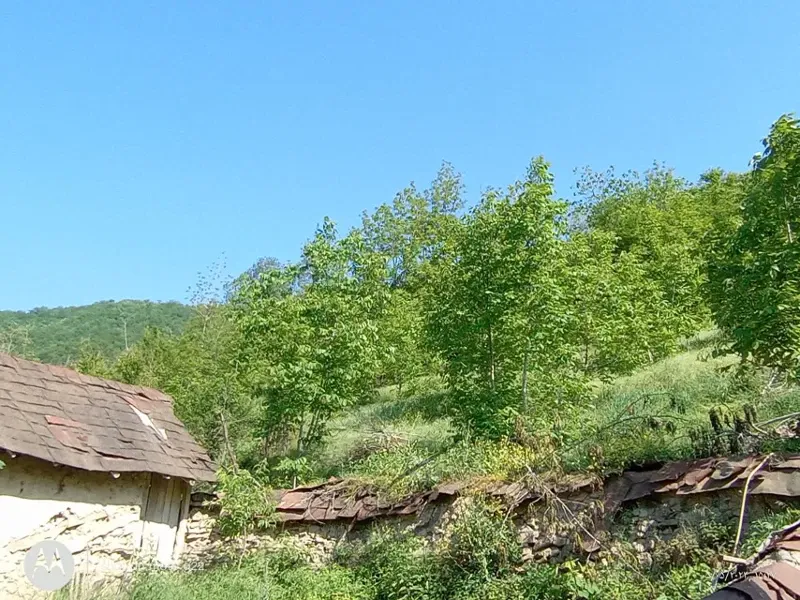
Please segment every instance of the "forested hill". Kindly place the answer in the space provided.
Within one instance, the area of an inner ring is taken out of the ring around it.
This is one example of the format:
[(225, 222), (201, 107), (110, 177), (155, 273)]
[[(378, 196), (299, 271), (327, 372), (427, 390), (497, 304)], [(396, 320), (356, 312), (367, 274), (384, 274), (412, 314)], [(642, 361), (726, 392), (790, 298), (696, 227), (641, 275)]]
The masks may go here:
[(110, 359), (116, 358), (126, 345), (131, 346), (141, 339), (147, 326), (152, 326), (174, 333), (181, 333), (192, 312), (191, 307), (177, 302), (166, 302), (162, 303), (137, 300), (105, 301), (83, 306), (48, 308), (36, 308), (30, 311), (0, 311), (0, 351), (6, 351), (54, 364), (64, 364), (77, 358), (83, 345), (89, 344), (104, 356)]

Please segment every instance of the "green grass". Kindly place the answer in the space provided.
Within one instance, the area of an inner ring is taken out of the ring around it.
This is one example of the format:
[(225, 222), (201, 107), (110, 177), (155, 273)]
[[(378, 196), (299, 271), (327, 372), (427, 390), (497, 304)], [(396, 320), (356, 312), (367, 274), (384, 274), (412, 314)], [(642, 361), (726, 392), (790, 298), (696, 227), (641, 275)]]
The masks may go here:
[(506, 442), (451, 442), (452, 429), (443, 411), (445, 393), (440, 382), (434, 379), (423, 380), (408, 396), (399, 397), (395, 388), (380, 389), (375, 402), (340, 417), (332, 424), (332, 435), (321, 456), (324, 473), (351, 477), (395, 494), (424, 489), (443, 481), (488, 477), (501, 479), (518, 477), (529, 465), (538, 470), (593, 471), (603, 474), (631, 467), (654, 467), (666, 461), (750, 451), (800, 449), (796, 441), (769, 440), (753, 447), (752, 438), (714, 433), (709, 415), (713, 409), (721, 417), (723, 429), (731, 434), (735, 417), (741, 417), (746, 404), (756, 409), (758, 421), (800, 410), (800, 389), (787, 388), (764, 392), (769, 374), (738, 375), (734, 356), (712, 357), (716, 333), (704, 332), (684, 343), (685, 351), (607, 383), (594, 383), (590, 400), (564, 408), (549, 424), (531, 426), (532, 438), (526, 448)]
[(350, 472), (360, 463), (375, 454), (396, 450), (408, 452), (407, 448), (413, 448), (423, 453), (435, 452), (444, 446), (453, 434), (450, 422), (443, 412), (445, 393), (439, 380), (435, 378), (423, 378), (407, 386), (403, 396), (399, 395), (395, 386), (380, 388), (377, 392), (375, 402), (355, 408), (333, 420), (330, 425), (330, 435), (318, 458), (319, 468), (323, 476), (340, 475)]
[[(189, 573), (159, 570), (142, 570), (117, 593), (62, 591), (57, 597), (63, 600), (234, 600), (322, 600), (327, 598), (342, 600), (597, 600), (608, 598), (619, 600), (698, 600), (710, 593), (713, 574), (723, 566), (719, 561), (720, 553), (731, 546), (735, 528), (712, 522), (664, 544), (661, 558), (649, 568), (629, 564), (619, 557), (603, 564), (571, 560), (559, 565), (521, 565), (521, 549), (516, 535), (504, 517), (504, 510), (489, 503), (478, 502), (461, 514), (439, 540), (431, 542), (390, 529), (376, 528), (367, 541), (342, 543), (330, 564), (313, 570), (296, 550), (285, 549), (255, 555), (203, 571)], [(767, 534), (798, 518), (798, 510), (790, 507), (765, 515), (751, 523), (745, 541), (745, 552), (754, 551)], [(680, 560), (669, 559), (678, 551)]]
[[(731, 370), (722, 370), (735, 364), (733, 357), (711, 358), (708, 348), (696, 347), (598, 387), (589, 404), (578, 411), (574, 422), (578, 427), (567, 428), (565, 445), (572, 448), (565, 451), (566, 466), (570, 469), (596, 467), (612, 470), (634, 465), (645, 465), (695, 456), (693, 431), (707, 427), (710, 423), (708, 415), (711, 407), (722, 407), (735, 412), (747, 401), (753, 399), (757, 387), (754, 381), (740, 381)], [(598, 454), (593, 458), (600, 464), (591, 464), (591, 452)]]

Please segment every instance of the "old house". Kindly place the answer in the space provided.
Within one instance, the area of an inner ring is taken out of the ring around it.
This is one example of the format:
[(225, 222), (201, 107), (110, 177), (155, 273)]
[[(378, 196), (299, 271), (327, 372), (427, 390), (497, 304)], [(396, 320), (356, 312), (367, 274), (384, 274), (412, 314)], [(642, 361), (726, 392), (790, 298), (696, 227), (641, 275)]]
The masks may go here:
[(51, 538), (65, 543), (75, 557), (76, 570), (91, 577), (124, 572), (134, 561), (144, 557), (169, 566), (182, 552), (192, 482), (213, 481), (215, 468), (205, 451), (196, 443), (173, 413), (171, 398), (159, 391), (83, 375), (66, 368), (41, 364), (0, 354), (0, 459), (5, 465), (0, 471), (0, 597), (24, 597), (27, 583), (22, 567), (26, 551), (36, 542)]

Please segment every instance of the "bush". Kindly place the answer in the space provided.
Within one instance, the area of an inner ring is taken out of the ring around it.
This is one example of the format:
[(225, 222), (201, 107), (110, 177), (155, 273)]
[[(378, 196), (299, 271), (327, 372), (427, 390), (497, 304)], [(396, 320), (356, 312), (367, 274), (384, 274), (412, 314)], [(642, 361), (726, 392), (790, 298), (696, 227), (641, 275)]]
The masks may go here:
[(275, 520), (274, 508), (270, 490), (253, 477), (247, 470), (233, 470), (221, 469), (218, 473), (220, 517), (218, 523), (220, 531), (223, 535), (234, 537), (250, 534), (253, 530), (266, 528), (274, 524)]
[(398, 496), (431, 488), (439, 483), (467, 479), (478, 476), (488, 477), (499, 480), (514, 478), (525, 472), (526, 467), (534, 461), (532, 450), (506, 440), (496, 441), (471, 441), (466, 439), (448, 447), (440, 448), (439, 453), (423, 444), (413, 442), (397, 448), (384, 450), (371, 455), (354, 467), (351, 476), (376, 486), (391, 495)]
[(337, 556), (337, 562), (355, 569), (362, 578), (370, 582), (374, 590), (376, 600), (434, 600), (441, 597), (442, 592), (440, 578), (434, 556), (428, 549), (424, 539), (412, 535), (387, 528), (376, 529), (366, 543), (349, 546)]
[(475, 496), (462, 505), (462, 510), (450, 525), (440, 548), (440, 561), (444, 577), (454, 582), (467, 578), (475, 578), (485, 581), (508, 574), (513, 567), (521, 563), (522, 549), (514, 526), (501, 506)]

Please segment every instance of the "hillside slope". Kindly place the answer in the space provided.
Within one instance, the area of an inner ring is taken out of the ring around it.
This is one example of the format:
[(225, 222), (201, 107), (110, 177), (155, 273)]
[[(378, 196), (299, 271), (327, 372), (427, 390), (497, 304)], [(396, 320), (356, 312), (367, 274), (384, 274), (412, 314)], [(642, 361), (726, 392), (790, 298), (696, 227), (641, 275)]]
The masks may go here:
[(191, 307), (177, 302), (166, 302), (162, 303), (136, 300), (104, 301), (85, 306), (46, 308), (37, 308), (30, 311), (0, 311), (0, 348), (48, 363), (64, 364), (77, 357), (82, 343), (89, 342), (109, 359), (116, 357), (119, 353), (139, 340), (148, 326), (156, 327), (175, 333), (180, 333), (192, 312)]

